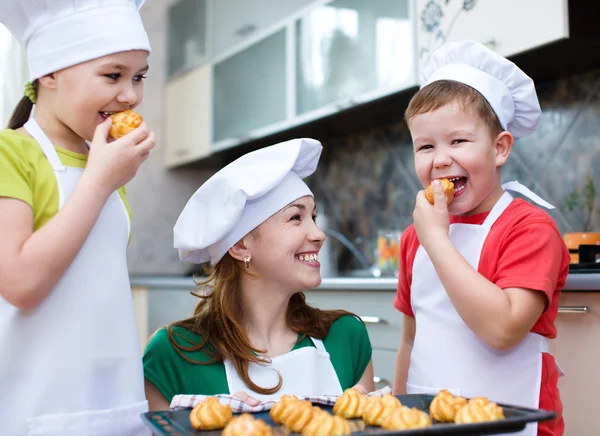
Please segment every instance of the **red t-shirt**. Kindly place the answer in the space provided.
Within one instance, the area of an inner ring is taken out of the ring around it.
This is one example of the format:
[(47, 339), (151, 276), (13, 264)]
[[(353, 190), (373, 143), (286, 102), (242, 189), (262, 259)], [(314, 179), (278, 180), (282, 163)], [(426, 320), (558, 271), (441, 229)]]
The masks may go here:
[[(514, 199), (493, 225), (484, 243), (477, 271), (487, 279), (501, 288), (523, 288), (541, 291), (546, 295), (548, 303), (546, 308), (531, 331), (552, 339), (556, 337), (556, 329), (554, 324), (558, 311), (560, 292), (566, 283), (570, 259), (568, 250), (553, 219), (544, 211), (520, 199)], [(540, 399), (540, 408), (555, 411), (560, 418), (554, 421), (539, 423), (538, 435), (556, 436), (563, 434), (562, 407), (557, 385), (558, 374), (553, 356), (544, 352), (542, 366), (542, 383)], [(393, 304), (398, 310), (406, 315), (414, 317), (411, 305), (411, 288), (413, 263), (419, 244), (413, 224), (401, 236), (400, 267), (397, 294)], [(450, 223), (482, 224), (489, 212), (468, 216), (451, 216)]]

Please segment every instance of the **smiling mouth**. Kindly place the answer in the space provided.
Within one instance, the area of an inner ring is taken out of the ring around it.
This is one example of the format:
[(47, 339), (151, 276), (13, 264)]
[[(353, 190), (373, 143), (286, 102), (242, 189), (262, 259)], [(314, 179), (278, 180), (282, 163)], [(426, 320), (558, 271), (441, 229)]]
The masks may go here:
[(454, 185), (455, 194), (463, 190), (466, 186), (467, 182), (467, 178), (465, 177), (454, 177), (447, 180), (451, 181)]
[(104, 112), (102, 111), (98, 113), (103, 117), (101, 118), (105, 119), (119, 112), (114, 111), (116, 112)]
[(317, 253), (313, 254), (307, 254), (295, 255), (296, 259), (303, 263), (313, 266), (318, 266), (320, 265), (319, 261), (319, 257)]

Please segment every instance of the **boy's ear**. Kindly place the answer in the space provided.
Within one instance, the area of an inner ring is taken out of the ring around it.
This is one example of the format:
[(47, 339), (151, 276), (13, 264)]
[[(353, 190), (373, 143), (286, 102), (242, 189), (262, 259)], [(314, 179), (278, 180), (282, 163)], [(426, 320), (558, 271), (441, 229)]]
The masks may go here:
[(511, 152), (514, 142), (514, 138), (512, 134), (507, 131), (503, 131), (497, 136), (494, 144), (496, 155), (496, 166), (499, 167), (505, 164)]
[(50, 89), (55, 89), (57, 85), (57, 81), (55, 73), (53, 73), (43, 76), (38, 79), (39, 83), (44, 87)]

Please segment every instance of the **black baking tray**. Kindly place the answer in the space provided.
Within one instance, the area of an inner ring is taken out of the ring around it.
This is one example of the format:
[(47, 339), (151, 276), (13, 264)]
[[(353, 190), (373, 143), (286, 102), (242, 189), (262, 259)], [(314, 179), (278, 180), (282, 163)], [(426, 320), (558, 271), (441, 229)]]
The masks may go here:
[[(489, 435), (518, 432), (524, 429), (527, 423), (554, 419), (556, 414), (548, 411), (511, 406), (499, 403), (503, 408), (506, 419), (500, 421), (472, 424), (457, 424), (435, 423), (429, 428), (413, 430), (394, 431), (384, 430), (379, 427), (365, 427), (362, 420), (350, 420), (353, 430), (353, 435), (389, 435), (416, 436), (437, 435)], [(196, 431), (191, 427), (189, 416), (191, 409), (181, 409), (183, 410), (151, 412), (143, 414), (142, 418), (156, 436), (221, 436), (222, 430), (210, 431)], [(396, 396), (404, 406), (415, 407), (420, 410), (428, 412), (430, 403), (434, 399), (434, 395), (416, 394)], [(254, 414), (255, 418), (263, 420), (272, 427), (274, 435), (286, 435), (290, 434), (284, 427), (275, 425), (269, 415), (269, 411)], [(332, 413), (332, 407), (315, 404), (323, 409)]]

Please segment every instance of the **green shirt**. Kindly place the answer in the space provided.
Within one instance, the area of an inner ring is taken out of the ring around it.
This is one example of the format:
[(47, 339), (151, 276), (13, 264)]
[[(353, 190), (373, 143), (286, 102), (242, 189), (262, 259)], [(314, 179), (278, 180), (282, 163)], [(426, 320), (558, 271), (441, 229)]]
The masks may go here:
[[(162, 328), (156, 332), (150, 340), (143, 357), (144, 375), (163, 395), (169, 402), (177, 394), (201, 394), (205, 395), (230, 394), (223, 361), (205, 365), (189, 362), (182, 358), (170, 343), (166, 329)], [(333, 323), (323, 343), (328, 353), (343, 390), (353, 386), (358, 383), (371, 359), (372, 349), (366, 328), (360, 320), (351, 316), (342, 316)], [(174, 327), (174, 339), (182, 345), (188, 346), (193, 345), (180, 337), (176, 334), (181, 334), (196, 344), (200, 342), (200, 337), (182, 328)], [(183, 353), (193, 360), (206, 362), (210, 358), (202, 351)], [(314, 347), (312, 340), (307, 337), (294, 346), (293, 350), (305, 347)]]

